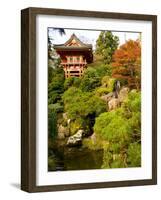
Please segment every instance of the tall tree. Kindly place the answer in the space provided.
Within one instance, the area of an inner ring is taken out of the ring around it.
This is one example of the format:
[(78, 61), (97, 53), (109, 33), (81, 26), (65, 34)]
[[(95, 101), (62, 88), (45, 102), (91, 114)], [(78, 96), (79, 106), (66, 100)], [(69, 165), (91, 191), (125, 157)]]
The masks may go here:
[(54, 40), (52, 36), (53, 36), (55, 31), (57, 31), (61, 36), (65, 35), (65, 30), (62, 28), (48, 28), (48, 66), (54, 69), (59, 67), (60, 65), (60, 57), (56, 52), (54, 48), (54, 46), (52, 42)]
[(103, 57), (103, 59), (105, 64), (110, 64), (112, 61), (112, 56), (115, 51), (117, 48), (119, 43), (119, 39), (118, 37), (113, 35), (111, 31), (101, 31), (101, 32), (96, 42), (96, 54), (97, 54)]
[(130, 40), (125, 43), (126, 44), (121, 45), (119, 49), (116, 50), (113, 56), (112, 71), (112, 76), (123, 81), (128, 84), (130, 88), (134, 88), (138, 89), (140, 88), (141, 70), (141, 47), (140, 40), (132, 41), (134, 40)]

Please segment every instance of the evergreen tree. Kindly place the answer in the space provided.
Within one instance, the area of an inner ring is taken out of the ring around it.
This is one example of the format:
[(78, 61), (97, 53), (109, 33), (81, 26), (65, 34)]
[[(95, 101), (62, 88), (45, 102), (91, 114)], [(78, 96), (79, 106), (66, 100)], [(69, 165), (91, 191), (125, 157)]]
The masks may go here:
[(96, 42), (96, 54), (97, 54), (103, 57), (104, 63), (107, 64), (111, 63), (112, 61), (112, 56), (113, 54), (117, 48), (119, 43), (119, 39), (118, 37), (113, 35), (111, 31), (101, 31), (101, 32)]

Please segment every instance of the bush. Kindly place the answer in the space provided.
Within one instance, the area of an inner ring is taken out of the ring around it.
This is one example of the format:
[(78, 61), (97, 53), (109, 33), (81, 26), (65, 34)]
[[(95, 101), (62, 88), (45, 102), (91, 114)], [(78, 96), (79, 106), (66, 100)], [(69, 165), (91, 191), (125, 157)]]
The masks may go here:
[(100, 64), (96, 66), (96, 69), (98, 74), (101, 78), (105, 76), (111, 76), (112, 70), (112, 69), (111, 65)]
[(54, 104), (50, 104), (48, 105), (48, 109), (52, 112), (58, 112), (56, 113), (63, 112), (63, 107), (60, 103), (56, 103)]
[(76, 77), (70, 77), (66, 79), (64, 83), (64, 89), (67, 90), (68, 88), (73, 86), (74, 87), (79, 87), (81, 80), (80, 82), (80, 78)]
[(104, 159), (102, 167), (104, 168), (107, 167), (113, 168), (118, 167), (136, 167), (141, 165), (141, 147), (140, 143), (141, 139), (141, 97), (140, 92), (135, 91), (131, 91), (128, 96), (128, 97), (121, 107), (113, 111), (100, 114), (96, 119), (96, 122), (94, 126), (94, 132), (105, 140), (109, 141), (109, 146), (104, 152)]
[(111, 78), (108, 76), (104, 76), (101, 81), (102, 85), (103, 86), (107, 88), (108, 88), (109, 92), (112, 92), (114, 88), (114, 84), (116, 80), (117, 79)]
[(82, 79), (81, 77), (81, 82), (80, 87), (82, 90), (82, 91), (86, 92), (93, 91), (95, 88), (100, 86), (101, 85), (101, 81), (100, 81), (101, 79), (98, 73), (97, 74), (97, 70), (93, 68), (88, 68), (84, 73)]
[(100, 87), (95, 90), (95, 94), (98, 96), (101, 96), (109, 93), (109, 89), (104, 87)]
[[(63, 98), (65, 111), (67, 112), (69, 118), (74, 121), (75, 124), (78, 119), (81, 126), (81, 128), (83, 128), (85, 132), (85, 134), (91, 134), (95, 121), (95, 117), (99, 116), (98, 115), (106, 110), (106, 106), (105, 102), (98, 97), (93, 94), (95, 93), (89, 92), (83, 92), (79, 89), (74, 87), (71, 87), (64, 93)], [(74, 131), (71, 132), (75, 132), (76, 129), (74, 128), (73, 127)]]
[(98, 134), (100, 134), (102, 137), (110, 142), (115, 143), (122, 143), (129, 142), (130, 140), (130, 136), (132, 131), (130, 126), (127, 120), (126, 120), (121, 116), (119, 116), (119, 112), (113, 111), (112, 112), (108, 112), (102, 113), (97, 119), (96, 117), (96, 122), (94, 127), (94, 131)]
[[(52, 79), (50, 76), (50, 82), (48, 84), (48, 104), (53, 104), (60, 100), (61, 99), (61, 95), (64, 91), (64, 72), (62, 68), (57, 68), (59, 69), (54, 69), (50, 70), (52, 71)], [(50, 72), (49, 74), (51, 77), (51, 72), (49, 71)]]
[(139, 143), (133, 143), (131, 144), (130, 144), (128, 149), (127, 152), (127, 161), (129, 166), (132, 167), (140, 167), (141, 165), (141, 144)]
[(82, 129), (82, 124), (80, 119), (75, 119), (77, 120), (71, 121), (70, 126), (70, 135), (74, 135), (79, 129)]
[(48, 134), (49, 138), (50, 138), (54, 139), (57, 135), (57, 113), (54, 111), (50, 111), (49, 109), (48, 116)]
[(65, 106), (65, 110), (68, 112), (69, 118), (74, 119), (79, 118), (77, 117), (84, 118), (90, 115), (95, 114), (97, 117), (102, 111), (103, 113), (106, 109), (106, 105), (105, 102), (98, 97), (89, 92), (82, 92), (81, 90), (74, 87), (71, 87), (64, 93), (63, 98)]

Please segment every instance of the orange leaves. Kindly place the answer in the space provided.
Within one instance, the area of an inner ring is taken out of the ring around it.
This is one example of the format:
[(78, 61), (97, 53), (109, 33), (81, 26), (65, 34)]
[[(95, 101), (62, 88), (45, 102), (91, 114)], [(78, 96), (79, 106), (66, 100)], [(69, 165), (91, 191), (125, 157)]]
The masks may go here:
[(139, 81), (141, 74), (141, 46), (139, 40), (136, 41), (130, 40), (124, 44), (119, 47), (119, 49), (117, 49), (113, 55), (112, 70), (112, 74), (115, 78), (118, 77), (123, 79), (126, 80), (129, 86), (129, 87), (136, 88), (140, 87), (141, 86), (137, 83), (140, 83), (140, 79)]

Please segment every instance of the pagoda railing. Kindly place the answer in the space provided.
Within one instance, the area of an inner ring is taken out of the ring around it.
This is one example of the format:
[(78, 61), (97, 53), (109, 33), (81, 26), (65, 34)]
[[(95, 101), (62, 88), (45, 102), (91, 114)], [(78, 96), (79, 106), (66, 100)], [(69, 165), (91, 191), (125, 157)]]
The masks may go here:
[(80, 65), (78, 64), (82, 65), (82, 64), (86, 65), (88, 63), (85, 61), (81, 62), (61, 62), (62, 65), (71, 65), (75, 64)]

